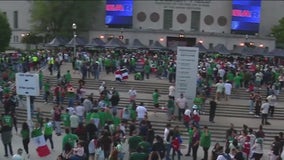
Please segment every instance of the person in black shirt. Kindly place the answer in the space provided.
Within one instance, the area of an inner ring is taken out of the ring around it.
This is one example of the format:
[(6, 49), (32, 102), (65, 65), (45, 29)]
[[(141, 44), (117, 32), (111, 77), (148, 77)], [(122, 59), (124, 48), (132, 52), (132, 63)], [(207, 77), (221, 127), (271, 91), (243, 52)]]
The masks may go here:
[(282, 153), (284, 145), (284, 139), (283, 132), (279, 132), (279, 137), (281, 145), (280, 152), (281, 153)]
[(162, 137), (161, 137), (157, 135), (155, 138), (156, 138), (156, 142), (153, 144), (152, 151), (157, 151), (159, 154), (161, 159), (162, 159), (166, 156), (165, 155), (166, 150), (165, 145), (163, 142), (163, 141)]
[(210, 122), (215, 123), (214, 121), (215, 113), (217, 105), (216, 100), (215, 102), (215, 97), (212, 97), (212, 100), (210, 102), (210, 107), (209, 116), (209, 120)]
[(281, 152), (280, 153), (281, 149), (281, 145), (280, 138), (277, 136), (275, 136), (274, 139), (274, 141), (271, 146), (272, 155), (270, 155), (274, 158), (272, 159), (276, 159), (280, 156)]

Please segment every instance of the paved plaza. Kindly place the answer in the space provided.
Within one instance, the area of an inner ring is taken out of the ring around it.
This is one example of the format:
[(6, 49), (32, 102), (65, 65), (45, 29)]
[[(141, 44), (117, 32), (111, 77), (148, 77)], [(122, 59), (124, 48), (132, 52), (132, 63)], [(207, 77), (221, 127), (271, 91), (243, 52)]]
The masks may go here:
[[(55, 149), (51, 151), (51, 155), (44, 158), (40, 158), (37, 156), (33, 142), (31, 141), (29, 146), (30, 152), (30, 160), (36, 160), (40, 159), (45, 160), (56, 160), (56, 157), (61, 153), (62, 149), (62, 139), (64, 135), (59, 136), (53, 135), (53, 140), (55, 144)], [(229, 123), (233, 123), (237, 126), (241, 126), (245, 124), (249, 126), (258, 126), (260, 123), (260, 119), (254, 118), (250, 118), (216, 117), (215, 120), (216, 124), (224, 125), (229, 127)], [(19, 134), (21, 125), (19, 124), (18, 132), (17, 134), (13, 128), (12, 146), (15, 154), (18, 148), (23, 148), (22, 140)], [(149, 119), (158, 119), (162, 122), (167, 122), (167, 115), (164, 113), (157, 113), (149, 112)], [(37, 102), (35, 104), (35, 108), (39, 107), (43, 111), (49, 112), (53, 106), (52, 104), (45, 104)], [(169, 84), (167, 80), (156, 79), (153, 75), (149, 80), (141, 82), (142, 83), (152, 82), (163, 83), (167, 83)], [(231, 99), (228, 103), (244, 105), (248, 104), (248, 100), (241, 100)], [(280, 120), (270, 120), (274, 128), (283, 128), (283, 125)], [(65, 74), (67, 70), (72, 69), (71, 64), (67, 63), (62, 65), (61, 74)], [(114, 80), (114, 75), (107, 75), (102, 71), (100, 78), (106, 80)], [(11, 159), (11, 155), (8, 159), (4, 157), (4, 151), (3, 144), (0, 144), (0, 160)], [(137, 94), (144, 99), (152, 99), (152, 95), (148, 94), (139, 93), (139, 89)], [(99, 94), (97, 90), (87, 90), (86, 95), (93, 93), (97, 96)], [(198, 153), (198, 159), (202, 159), (203, 154), (203, 150), (200, 146)], [(182, 152), (185, 155), (187, 151), (187, 144), (188, 143), (184, 142)], [(201, 123), (208, 120), (208, 116), (201, 115)], [(265, 153), (263, 159), (267, 159), (267, 154), (270, 146), (266, 146)], [(128, 97), (128, 93), (120, 92), (120, 97)], [(79, 78), (80, 74), (77, 73), (72, 75), (73, 78)], [(162, 95), (161, 99), (167, 99), (169, 95)], [(190, 159), (192, 157), (186, 157), (182, 156), (181, 160)], [(49, 75), (47, 69), (44, 69), (44, 74)], [(131, 74), (128, 81), (133, 81), (133, 77)], [(279, 106), (284, 106), (283, 102), (279, 102)], [(212, 152), (210, 148), (209, 153)], [(50, 146), (49, 142), (46, 143)], [(225, 136), (225, 130), (224, 132), (224, 138)], [(125, 157), (126, 160), (129, 158)], [(186, 134), (182, 136), (187, 136)], [(24, 154), (25, 158), (27, 156)]]

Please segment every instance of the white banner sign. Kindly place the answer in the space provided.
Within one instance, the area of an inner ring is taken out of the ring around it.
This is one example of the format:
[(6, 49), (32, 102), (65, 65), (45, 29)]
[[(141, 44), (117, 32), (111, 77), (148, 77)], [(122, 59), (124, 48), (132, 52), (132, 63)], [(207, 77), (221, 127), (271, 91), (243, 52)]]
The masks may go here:
[(35, 96), (39, 96), (40, 92), (39, 81), (39, 76), (38, 74), (28, 73), (16, 73), (16, 91), (18, 95)]
[(176, 75), (176, 93), (175, 97), (177, 98), (181, 96), (180, 95), (182, 92), (187, 99), (189, 107), (191, 108), (193, 104), (193, 101), (196, 95), (196, 91), (197, 79), (198, 70), (199, 48), (193, 47), (178, 47), (177, 50), (177, 59), (176, 64), (177, 62)]

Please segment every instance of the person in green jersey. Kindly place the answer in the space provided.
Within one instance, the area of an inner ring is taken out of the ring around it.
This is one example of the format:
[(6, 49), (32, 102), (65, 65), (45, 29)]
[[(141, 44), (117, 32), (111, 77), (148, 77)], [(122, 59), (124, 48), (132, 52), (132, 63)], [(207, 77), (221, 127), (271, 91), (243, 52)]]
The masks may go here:
[(210, 148), (211, 144), (211, 133), (209, 131), (207, 126), (205, 124), (203, 131), (201, 132), (200, 141), (200, 146), (203, 147), (204, 155), (203, 160), (208, 160), (208, 149)]
[(45, 103), (48, 103), (49, 98), (50, 94), (50, 88), (51, 88), (49, 80), (47, 79), (44, 84), (44, 97)]
[(186, 155), (184, 156), (190, 156), (191, 154), (192, 143), (193, 133), (193, 126), (191, 126), (188, 130), (188, 135), (189, 139), (188, 144), (188, 150)]
[(11, 115), (9, 114), (2, 114), (2, 124), (7, 126), (10, 127), (11, 131), (12, 129), (13, 123), (13, 119)]
[(144, 153), (149, 154), (150, 154), (150, 153), (152, 149), (152, 148), (151, 144), (147, 141), (144, 140), (144, 141), (139, 142), (138, 144), (138, 148), (141, 148)]
[(143, 137), (136, 135), (131, 136), (128, 140), (129, 148), (129, 154), (130, 154), (136, 151), (138, 147), (138, 144), (143, 141)]
[(147, 160), (148, 158), (148, 154), (144, 153), (142, 148), (137, 148), (136, 152), (131, 153), (129, 159), (130, 160)]
[(66, 109), (64, 114), (63, 112), (61, 115), (61, 121), (63, 122), (63, 126), (66, 128), (70, 128), (70, 116), (69, 111), (70, 110)]
[(155, 114), (156, 112), (156, 111), (159, 107), (159, 99), (160, 95), (159, 94), (158, 89), (155, 89), (152, 95), (152, 98), (155, 109), (156, 107)]
[(73, 147), (71, 148), (75, 147), (75, 143), (79, 140), (78, 136), (75, 134), (70, 133), (70, 131), (67, 127), (67, 129), (65, 129), (65, 133), (66, 133), (64, 137), (63, 138), (62, 144), (63, 148), (64, 151), (64, 146), (68, 143)]
[(242, 76), (241, 78), (240, 74), (238, 74), (234, 77), (233, 81), (234, 79), (234, 86), (237, 90), (240, 86), (241, 87)]
[(144, 72), (146, 75), (146, 79), (149, 79), (151, 70), (151, 66), (150, 66), (149, 62), (146, 62), (145, 66), (144, 67)]
[(100, 127), (104, 127), (106, 122), (107, 122), (106, 119), (106, 114), (103, 108), (98, 112), (100, 121)]
[(67, 70), (67, 72), (64, 76), (66, 84), (67, 83), (69, 83), (71, 81), (72, 77), (70, 71), (71, 70)]
[(10, 127), (8, 123), (2, 121), (4, 120), (6, 120), (2, 118), (1, 134), (1, 136), (2, 142), (4, 146), (4, 150), (5, 154), (4, 157), (8, 157), (8, 148), (10, 152), (11, 157), (13, 155), (12, 142), (11, 144), (12, 140), (12, 127)]
[(234, 73), (233, 75), (232, 71), (228, 71), (227, 76), (226, 74), (226, 79), (230, 81), (231, 82), (233, 82), (234, 78)]
[(100, 126), (100, 116), (98, 112), (98, 109), (94, 109), (95, 110), (91, 113), (91, 117), (90, 120), (93, 120), (95, 125), (96, 125), (97, 128), (101, 127)]
[(28, 124), (25, 122), (22, 123), (22, 128), (20, 134), (21, 134), (23, 146), (25, 151), (28, 156), (29, 154), (29, 150), (28, 145), (30, 141), (30, 130)]
[(52, 137), (53, 131), (53, 127), (52, 122), (50, 122), (49, 118), (47, 118), (45, 119), (44, 130), (44, 135), (45, 141), (49, 140), (51, 145), (51, 149), (54, 149), (54, 146)]
[(174, 97), (169, 97), (169, 99), (167, 103), (168, 113), (168, 120), (170, 121), (175, 119), (175, 114), (174, 116), (175, 108)]

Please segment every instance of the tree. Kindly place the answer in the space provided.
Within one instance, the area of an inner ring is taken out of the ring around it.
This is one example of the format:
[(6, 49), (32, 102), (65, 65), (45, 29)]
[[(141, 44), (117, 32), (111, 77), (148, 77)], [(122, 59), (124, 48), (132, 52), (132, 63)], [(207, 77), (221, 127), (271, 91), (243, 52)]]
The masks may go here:
[(0, 12), (0, 52), (5, 51), (5, 50), (9, 45), (10, 40), (12, 32), (9, 24), (7, 19), (5, 15)]
[(276, 42), (279, 44), (284, 44), (284, 16), (283, 18), (279, 20), (279, 24), (274, 26), (273, 28), (272, 26), (272, 33), (276, 39)]
[(102, 0), (87, 0), (83, 1), (73, 0), (67, 1), (34, 1), (31, 12), (31, 18), (33, 25), (33, 30), (38, 33), (47, 32), (47, 27), (53, 36), (60, 35), (67, 36), (67, 35), (71, 36), (72, 30), (72, 23), (77, 23), (77, 32), (83, 31), (87, 31), (91, 29), (96, 11), (96, 8), (100, 7), (103, 2)]

